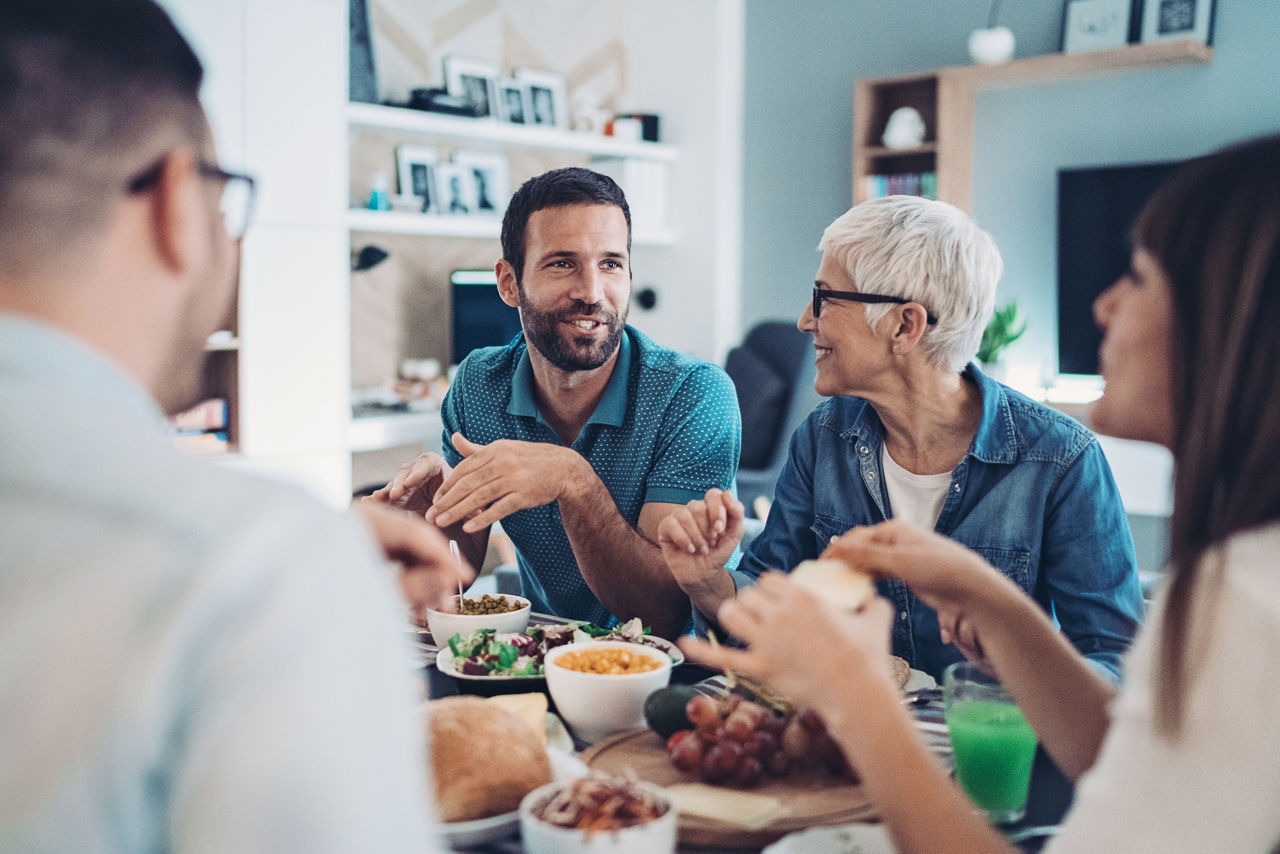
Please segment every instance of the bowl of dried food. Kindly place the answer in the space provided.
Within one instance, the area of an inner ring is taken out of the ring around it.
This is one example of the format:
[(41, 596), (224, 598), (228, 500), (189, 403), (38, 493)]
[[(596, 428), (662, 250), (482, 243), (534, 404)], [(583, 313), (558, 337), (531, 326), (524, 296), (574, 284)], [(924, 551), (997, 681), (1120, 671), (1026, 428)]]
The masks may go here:
[(504, 633), (521, 633), (527, 628), (531, 610), (531, 601), (525, 598), (509, 594), (500, 595), (469, 593), (452, 597), (457, 612), (451, 612), (428, 609), (428, 623), (436, 646), (445, 646), (454, 634), (469, 634), (486, 629)]
[(677, 810), (672, 800), (661, 787), (640, 781), (632, 776), (617, 776), (594, 772), (587, 776), (567, 781), (558, 781), (536, 788), (522, 799), (519, 810), (524, 852), (528, 854), (673, 854), (677, 837)]

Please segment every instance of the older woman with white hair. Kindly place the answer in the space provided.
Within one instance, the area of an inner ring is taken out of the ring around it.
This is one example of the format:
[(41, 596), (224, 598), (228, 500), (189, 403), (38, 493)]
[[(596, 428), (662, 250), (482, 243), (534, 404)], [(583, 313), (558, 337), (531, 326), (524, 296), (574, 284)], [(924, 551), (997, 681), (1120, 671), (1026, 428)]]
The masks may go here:
[[(938, 531), (978, 552), (1037, 601), (1078, 649), (1108, 677), (1120, 678), (1120, 661), (1141, 621), (1143, 605), (1132, 540), (1117, 488), (1096, 438), (1085, 427), (983, 375), (972, 361), (993, 308), (1002, 262), (994, 242), (966, 213), (948, 204), (910, 196), (892, 196), (857, 205), (825, 229), (813, 294), (797, 325), (814, 336), (817, 392), (827, 397), (795, 432), (764, 530), (750, 544), (737, 568), (725, 568), (741, 536), (743, 507), (731, 494), (713, 490), (663, 521), (658, 535), (669, 568), (703, 618), (714, 617), (720, 604), (768, 569), (787, 571), (821, 553), (832, 538), (855, 527), (901, 518)], [(915, 667), (939, 678), (944, 667), (972, 650), (946, 614), (941, 618), (898, 580), (884, 580), (879, 591), (895, 605), (893, 651)]]

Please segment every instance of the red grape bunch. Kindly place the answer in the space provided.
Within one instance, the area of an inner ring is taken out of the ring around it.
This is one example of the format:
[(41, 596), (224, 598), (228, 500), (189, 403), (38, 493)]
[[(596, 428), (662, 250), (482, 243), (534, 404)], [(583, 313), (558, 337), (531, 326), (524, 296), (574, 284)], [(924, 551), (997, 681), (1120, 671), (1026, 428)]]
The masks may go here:
[(677, 731), (667, 740), (666, 749), (672, 764), (683, 772), (696, 772), (705, 783), (749, 787), (757, 786), (765, 776), (783, 777), (795, 771), (822, 768), (835, 775), (847, 777), (856, 783), (859, 779), (817, 713), (811, 709), (783, 713), (734, 694), (718, 699), (699, 694), (686, 702), (685, 713), (693, 728)]

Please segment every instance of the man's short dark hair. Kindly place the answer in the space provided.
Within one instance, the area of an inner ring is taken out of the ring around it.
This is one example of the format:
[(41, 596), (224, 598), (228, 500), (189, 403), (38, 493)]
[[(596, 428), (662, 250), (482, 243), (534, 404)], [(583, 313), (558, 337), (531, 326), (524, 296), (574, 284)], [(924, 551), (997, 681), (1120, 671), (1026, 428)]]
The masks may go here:
[(527, 243), (526, 232), (529, 219), (534, 212), (543, 209), (581, 204), (615, 206), (621, 209), (627, 225), (627, 252), (631, 250), (631, 217), (624, 193), (618, 185), (608, 176), (580, 167), (570, 167), (549, 171), (526, 181), (515, 193), (508, 206), (504, 217), (501, 234), (503, 257), (514, 269), (518, 285), (522, 280)]
[(101, 222), (112, 201), (122, 194), (130, 178), (164, 153), (165, 134), (194, 147), (203, 145), (208, 129), (198, 97), (203, 71), (200, 62), (168, 16), (153, 0), (11, 0), (0, 4), (0, 223), (0, 263), (40, 260), (87, 233)]

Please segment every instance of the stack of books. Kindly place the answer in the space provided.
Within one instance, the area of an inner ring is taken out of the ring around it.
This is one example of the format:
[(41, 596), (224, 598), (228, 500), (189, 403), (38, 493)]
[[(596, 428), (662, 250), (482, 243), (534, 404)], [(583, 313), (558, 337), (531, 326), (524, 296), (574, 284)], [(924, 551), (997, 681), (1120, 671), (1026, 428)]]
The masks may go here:
[(225, 453), (229, 448), (227, 428), (228, 422), (228, 408), (225, 399), (210, 399), (200, 403), (191, 409), (169, 417), (166, 424), (171, 441), (184, 452), (200, 454)]
[(901, 173), (882, 175), (873, 174), (863, 177), (866, 199), (873, 199), (891, 195), (915, 195), (937, 200), (937, 172), (930, 171), (921, 173)]

